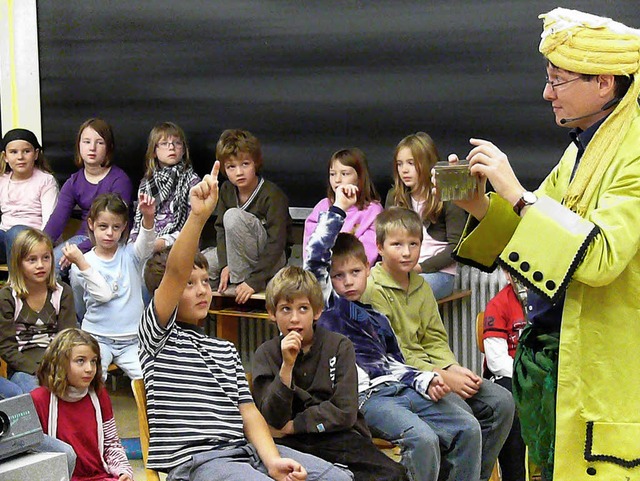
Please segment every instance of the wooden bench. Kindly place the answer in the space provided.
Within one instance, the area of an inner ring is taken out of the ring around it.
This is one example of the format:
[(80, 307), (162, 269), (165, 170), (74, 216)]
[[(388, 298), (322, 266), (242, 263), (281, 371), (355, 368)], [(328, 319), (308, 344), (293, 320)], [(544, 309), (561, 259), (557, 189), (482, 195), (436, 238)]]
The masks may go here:
[(452, 294), (437, 301), (438, 305), (441, 306), (445, 304), (459, 299), (463, 299), (471, 296), (471, 290), (465, 289), (467, 290), (454, 290)]
[(267, 320), (269, 317), (265, 307), (265, 296), (264, 292), (257, 293), (253, 294), (245, 304), (241, 305), (236, 304), (235, 297), (214, 292), (210, 309), (209, 314), (216, 316), (216, 337), (231, 341), (238, 347), (238, 318), (244, 318), (262, 320)]
[[(265, 307), (265, 292), (254, 293), (247, 302), (243, 305), (236, 304), (235, 297), (214, 292), (211, 307), (208, 313), (216, 316), (216, 337), (226, 339), (231, 341), (238, 347), (238, 318), (243, 318), (259, 320), (268, 320), (269, 317)], [(472, 290), (455, 290), (451, 295), (437, 301), (438, 305), (441, 306), (453, 301), (470, 297)]]

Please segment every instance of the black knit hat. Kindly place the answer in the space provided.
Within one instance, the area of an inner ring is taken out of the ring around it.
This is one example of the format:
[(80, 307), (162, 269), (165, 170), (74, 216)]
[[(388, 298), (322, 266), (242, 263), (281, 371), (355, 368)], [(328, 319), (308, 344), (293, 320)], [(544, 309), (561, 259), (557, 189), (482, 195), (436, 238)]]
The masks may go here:
[(21, 140), (29, 142), (35, 149), (41, 149), (41, 146), (37, 138), (34, 133), (26, 129), (16, 128), (18, 129), (13, 129), (7, 132), (2, 139), (1, 144), (1, 150), (4, 151), (6, 150), (6, 146), (11, 142), (17, 140)]

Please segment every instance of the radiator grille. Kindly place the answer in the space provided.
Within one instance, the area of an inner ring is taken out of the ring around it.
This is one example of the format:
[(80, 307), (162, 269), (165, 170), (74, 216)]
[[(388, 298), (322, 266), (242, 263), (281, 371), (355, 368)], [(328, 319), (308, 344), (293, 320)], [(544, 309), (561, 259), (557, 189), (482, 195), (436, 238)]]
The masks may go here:
[(459, 363), (479, 374), (482, 370), (482, 356), (477, 347), (475, 322), (478, 312), (483, 311), (488, 301), (505, 285), (507, 281), (498, 268), (490, 274), (485, 273), (475, 268), (459, 265), (455, 283), (455, 289), (471, 289), (471, 294), (470, 298), (459, 300), (444, 306), (441, 310), (442, 319), (449, 336), (449, 343)]
[[(455, 284), (455, 289), (469, 289), (473, 292), (469, 298), (457, 300), (442, 307), (441, 312), (442, 319), (449, 336), (449, 343), (460, 364), (471, 369), (477, 373), (481, 373), (482, 365), (482, 356), (477, 347), (475, 321), (478, 312), (483, 311), (487, 303), (507, 283), (499, 269), (490, 274), (484, 273), (468, 266), (459, 266)], [(242, 361), (246, 369), (250, 371), (254, 353), (258, 346), (278, 333), (275, 323), (269, 321), (241, 318), (238, 324), (240, 344), (239, 350)], [(215, 320), (211, 320), (209, 331), (215, 333)]]

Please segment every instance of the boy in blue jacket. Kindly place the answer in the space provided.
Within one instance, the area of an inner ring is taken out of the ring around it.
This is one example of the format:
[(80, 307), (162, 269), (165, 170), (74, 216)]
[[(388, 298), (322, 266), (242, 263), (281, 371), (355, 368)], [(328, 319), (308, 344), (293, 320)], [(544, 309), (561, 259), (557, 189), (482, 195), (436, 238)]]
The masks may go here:
[(447, 399), (448, 388), (439, 375), (432, 372), (420, 371), (405, 364), (395, 336), (387, 318), (369, 306), (358, 302), (366, 289), (369, 266), (362, 244), (351, 234), (340, 234), (346, 211), (357, 199), (357, 188), (351, 184), (336, 188), (336, 200), (329, 210), (321, 214), (318, 225), (307, 246), (305, 268), (313, 272), (323, 288), (325, 308), (316, 325), (344, 334), (355, 346), (358, 375), (360, 409), (373, 433), (400, 446), (402, 450), (402, 462), (412, 480), (433, 480), (440, 479), (464, 481), (480, 479), (481, 437), (480, 426), (475, 418)]

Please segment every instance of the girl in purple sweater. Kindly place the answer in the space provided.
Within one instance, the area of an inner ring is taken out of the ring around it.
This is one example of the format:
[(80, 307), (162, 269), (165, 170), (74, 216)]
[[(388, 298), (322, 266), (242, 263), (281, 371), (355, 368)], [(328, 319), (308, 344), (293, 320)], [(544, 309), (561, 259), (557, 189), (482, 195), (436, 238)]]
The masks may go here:
[(328, 210), (335, 200), (335, 189), (340, 185), (351, 184), (358, 186), (358, 198), (356, 204), (346, 212), (346, 218), (341, 231), (352, 233), (363, 243), (370, 265), (374, 265), (378, 257), (378, 252), (376, 244), (374, 220), (383, 209), (379, 196), (371, 179), (365, 154), (358, 148), (340, 149), (332, 155), (328, 163), (328, 180), (327, 197), (317, 204), (305, 222), (303, 242), (303, 256), (306, 260), (306, 246), (317, 225), (320, 213)]
[[(60, 192), (57, 205), (44, 230), (54, 241), (58, 241), (76, 205), (80, 208), (82, 221), (81, 225), (75, 235), (65, 242), (71, 244), (76, 244), (84, 254), (91, 249), (92, 245), (87, 233), (87, 226), (86, 221), (92, 202), (98, 195), (106, 193), (118, 193), (131, 209), (132, 202), (132, 182), (123, 170), (112, 164), (114, 147), (114, 137), (112, 128), (105, 120), (93, 118), (86, 121), (80, 126), (77, 137), (75, 151), (75, 163), (80, 169), (65, 182)], [(62, 251), (63, 244), (59, 244), (54, 250), (56, 270), (57, 274), (61, 268), (69, 268), (68, 262), (63, 258)]]

